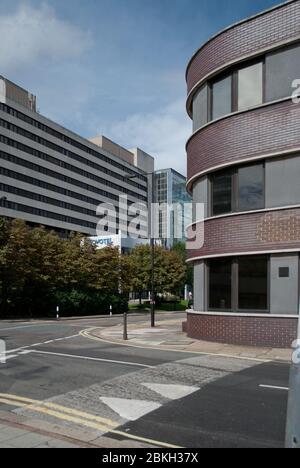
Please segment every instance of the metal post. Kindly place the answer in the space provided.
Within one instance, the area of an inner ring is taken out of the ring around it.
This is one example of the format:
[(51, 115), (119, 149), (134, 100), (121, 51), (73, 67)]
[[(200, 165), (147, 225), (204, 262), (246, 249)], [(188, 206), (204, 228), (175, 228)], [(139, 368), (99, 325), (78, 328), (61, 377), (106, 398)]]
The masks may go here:
[(155, 270), (154, 272), (155, 264), (155, 247), (154, 240), (155, 239), (151, 238), (151, 327), (155, 329)]
[(123, 340), (126, 341), (128, 340), (128, 333), (127, 318), (127, 314), (125, 311), (123, 319)]
[(151, 328), (155, 328), (155, 249), (154, 228), (154, 215), (155, 191), (155, 175), (153, 171), (152, 176), (152, 195), (151, 218)]
[(56, 318), (58, 321), (60, 317), (59, 316), (60, 309), (58, 305), (56, 308)]
[[(150, 229), (149, 230), (151, 246), (151, 327), (154, 328), (155, 326), (155, 240), (154, 233), (155, 235), (154, 222), (154, 213), (155, 193), (155, 171), (147, 174), (148, 178), (151, 174), (151, 191), (152, 197), (151, 195), (150, 217)], [(136, 175), (128, 175), (124, 178), (128, 179), (132, 179), (136, 177)]]
[(290, 378), (288, 408), (287, 416), (286, 437), (286, 448), (300, 448), (300, 316), (299, 314), (298, 329), (298, 338), (295, 342), (293, 347), (292, 366), (291, 364)]

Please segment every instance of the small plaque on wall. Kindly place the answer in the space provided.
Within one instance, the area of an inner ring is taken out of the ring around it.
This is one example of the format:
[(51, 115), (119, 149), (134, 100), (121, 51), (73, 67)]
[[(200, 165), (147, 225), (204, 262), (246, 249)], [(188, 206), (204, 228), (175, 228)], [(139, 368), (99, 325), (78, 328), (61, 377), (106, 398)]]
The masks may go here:
[(279, 278), (289, 278), (290, 274), (290, 268), (288, 267), (280, 267), (279, 270)]

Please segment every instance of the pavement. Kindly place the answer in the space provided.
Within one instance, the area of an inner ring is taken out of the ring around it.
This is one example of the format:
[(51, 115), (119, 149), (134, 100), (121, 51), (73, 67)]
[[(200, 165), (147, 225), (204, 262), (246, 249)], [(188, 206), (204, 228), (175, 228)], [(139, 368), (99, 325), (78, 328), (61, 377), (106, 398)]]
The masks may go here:
[(75, 448), (84, 447), (84, 444), (79, 444), (79, 442), (66, 438), (55, 438), (52, 434), (48, 434), (44, 431), (34, 431), (32, 427), (24, 426), (17, 424), (10, 424), (5, 420), (2, 424), (0, 421), (0, 448)]
[(114, 325), (106, 328), (93, 328), (84, 332), (85, 336), (117, 344), (136, 347), (144, 347), (164, 350), (181, 351), (193, 353), (209, 355), (209, 354), (240, 358), (247, 358), (265, 362), (278, 361), (291, 362), (292, 354), (291, 349), (283, 349), (237, 346), (196, 340), (188, 338), (186, 334), (182, 330), (182, 320), (178, 318), (171, 320), (160, 320), (154, 329), (150, 328), (147, 322), (136, 324), (132, 324), (128, 326), (128, 340), (124, 342), (123, 335), (123, 324)]
[(130, 341), (121, 344), (122, 319), (118, 317), (103, 317), (53, 322), (46, 321), (0, 322), (0, 338), (7, 344), (6, 364), (0, 364), (0, 447), (31, 447), (44, 448), (61, 447), (112, 448), (241, 447), (282, 447), (284, 443), (290, 365), (278, 350), (271, 360), (271, 350), (234, 349), (219, 345), (196, 343), (188, 338), (178, 329), (186, 314), (158, 314), (157, 331), (150, 331), (143, 315), (128, 316)]

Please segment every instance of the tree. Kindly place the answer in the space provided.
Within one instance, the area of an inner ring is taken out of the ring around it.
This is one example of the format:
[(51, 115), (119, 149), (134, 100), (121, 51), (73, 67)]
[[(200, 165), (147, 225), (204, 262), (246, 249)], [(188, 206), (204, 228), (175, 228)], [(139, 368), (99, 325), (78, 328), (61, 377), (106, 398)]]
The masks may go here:
[(185, 284), (191, 287), (193, 286), (193, 268), (191, 264), (187, 263), (187, 255), (186, 244), (183, 242), (177, 242), (171, 250), (175, 252), (181, 257), (182, 261), (186, 264), (186, 273)]
[[(173, 294), (179, 291), (184, 283), (186, 272), (186, 267), (180, 256), (176, 252), (168, 251), (158, 246), (155, 247), (154, 271), (155, 290), (156, 294), (165, 294), (169, 293)], [(131, 253), (132, 266), (134, 273), (132, 280), (132, 290), (139, 293), (140, 297), (141, 297), (142, 292), (151, 290), (151, 250), (150, 246), (137, 246)]]
[(93, 286), (97, 275), (95, 262), (96, 248), (87, 240), (83, 240), (82, 235), (78, 234), (72, 234), (69, 239), (65, 239), (63, 242), (63, 247), (59, 259), (59, 264), (60, 282), (62, 287), (71, 288), (76, 287), (80, 289), (85, 289)]
[(105, 248), (97, 251), (95, 259), (96, 271), (96, 278), (95, 285), (96, 289), (104, 291), (107, 293), (118, 294), (119, 291), (121, 291), (121, 259), (120, 254), (118, 248), (110, 247)]
[(131, 276), (131, 287), (132, 291), (137, 292), (139, 296), (139, 300), (141, 305), (142, 297), (142, 293), (146, 291), (150, 291), (151, 287), (151, 255), (149, 246), (140, 245), (134, 248), (130, 255), (131, 267), (131, 271), (135, 273)]
[(19, 312), (33, 314), (37, 310), (46, 312), (46, 309), (49, 304), (49, 300), (59, 280), (59, 264), (58, 266), (59, 255), (62, 249), (62, 242), (56, 234), (41, 227), (33, 229), (29, 228), (24, 221), (18, 220), (13, 220), (12, 222), (4, 224), (1, 220), (0, 267), (0, 273), (2, 288), (1, 310), (2, 314), (7, 314), (9, 308), (14, 310), (15, 314)]
[(29, 234), (29, 230), (24, 221), (14, 220), (8, 225), (7, 231), (2, 236), (6, 237), (6, 241), (2, 245), (0, 255), (2, 291), (1, 306), (1, 312), (6, 314), (8, 309), (8, 305), (12, 295), (18, 296), (22, 290), (25, 282), (32, 272), (32, 266), (28, 256)]

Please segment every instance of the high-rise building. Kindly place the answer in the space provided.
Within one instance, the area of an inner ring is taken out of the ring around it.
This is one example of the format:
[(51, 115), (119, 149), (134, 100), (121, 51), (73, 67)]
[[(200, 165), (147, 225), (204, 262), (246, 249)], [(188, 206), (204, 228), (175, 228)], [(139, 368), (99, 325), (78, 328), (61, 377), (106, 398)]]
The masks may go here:
[(0, 216), (8, 218), (21, 218), (31, 225), (43, 225), (65, 235), (71, 231), (94, 236), (100, 216), (95, 213), (100, 202), (110, 204), (115, 208), (117, 215), (116, 220), (112, 219), (108, 232), (127, 230), (126, 209), (119, 206), (119, 196), (128, 196), (128, 205), (142, 202), (145, 206), (141, 213), (140, 233), (142, 237), (148, 237), (147, 208), (149, 197), (148, 177), (147, 172), (154, 172), (154, 158), (139, 149), (129, 151), (104, 137), (98, 137), (88, 140), (62, 127), (36, 112), (36, 97), (4, 78), (0, 76), (0, 197), (7, 197), (0, 205)]
[(186, 189), (186, 177), (171, 169), (157, 170), (155, 174), (154, 201), (160, 205), (157, 222), (157, 237), (165, 247), (170, 248), (177, 242), (186, 241), (186, 227), (192, 222), (191, 211), (191, 198)]
[[(187, 110), (193, 121), (193, 133), (187, 144), (188, 170), (188, 189), (193, 196), (194, 203), (203, 203), (205, 207), (204, 231), (205, 235), (204, 246), (190, 250), (189, 260), (194, 266), (194, 311), (189, 313), (187, 325), (189, 336), (206, 340), (261, 346), (290, 347), (296, 335), (299, 306), (300, 196), (300, 115), (299, 92), (300, 66), (300, 1), (293, 0), (277, 6), (232, 26), (219, 33), (202, 46), (192, 57), (187, 70), (188, 97)], [(194, 219), (194, 228), (203, 229), (203, 220)]]

